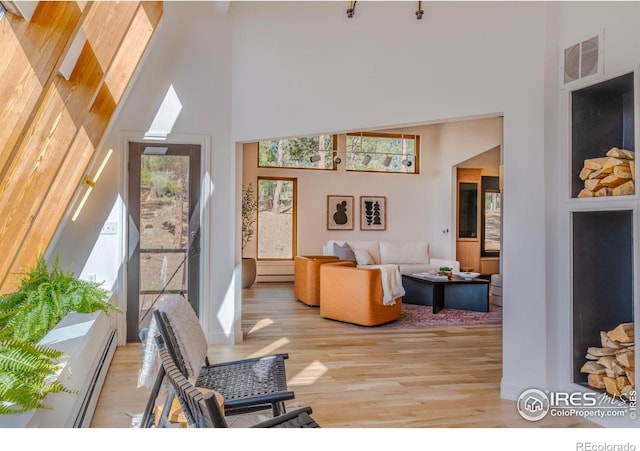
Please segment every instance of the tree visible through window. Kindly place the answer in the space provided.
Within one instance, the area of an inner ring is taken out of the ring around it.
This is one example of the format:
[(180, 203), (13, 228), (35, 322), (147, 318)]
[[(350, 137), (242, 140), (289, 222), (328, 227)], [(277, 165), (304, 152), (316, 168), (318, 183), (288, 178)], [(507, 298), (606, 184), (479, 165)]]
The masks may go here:
[(347, 134), (346, 144), (347, 164), (346, 168), (350, 171), (361, 171), (403, 173), (418, 173), (419, 137), (415, 135), (358, 132)]
[(258, 178), (258, 208), (257, 259), (289, 260), (295, 257), (296, 216), (296, 179), (268, 178)]
[(333, 170), (335, 167), (333, 159), (336, 140), (333, 135), (320, 135), (295, 138), (260, 141), (259, 144), (258, 167), (299, 168), (310, 169)]

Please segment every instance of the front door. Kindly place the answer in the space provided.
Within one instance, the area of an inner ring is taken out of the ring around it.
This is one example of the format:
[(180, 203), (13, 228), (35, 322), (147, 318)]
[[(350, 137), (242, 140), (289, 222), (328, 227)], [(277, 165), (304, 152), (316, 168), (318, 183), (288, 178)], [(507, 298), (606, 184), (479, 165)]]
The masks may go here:
[(198, 315), (199, 309), (199, 267), (200, 235), (199, 199), (200, 187), (200, 146), (188, 144), (155, 144), (130, 142), (129, 147), (129, 189), (128, 198), (129, 222), (127, 298), (127, 342), (139, 341), (139, 330), (148, 326), (153, 306), (163, 296), (177, 293), (185, 296)]

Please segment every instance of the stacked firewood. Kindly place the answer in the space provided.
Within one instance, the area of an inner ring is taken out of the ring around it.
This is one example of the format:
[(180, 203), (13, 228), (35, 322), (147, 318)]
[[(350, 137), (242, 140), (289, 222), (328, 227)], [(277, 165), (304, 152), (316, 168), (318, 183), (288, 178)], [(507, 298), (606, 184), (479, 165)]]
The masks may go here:
[(580, 179), (584, 181), (584, 187), (578, 194), (578, 198), (590, 197), (632, 195), (635, 193), (635, 152), (614, 147), (608, 151), (604, 157), (586, 159), (579, 175)]
[(635, 348), (634, 323), (622, 323), (609, 332), (600, 331), (601, 347), (588, 347), (586, 358), (587, 360), (580, 371), (588, 374), (588, 385), (595, 388), (604, 389), (612, 396), (617, 397), (624, 396), (629, 397), (629, 392), (635, 389)]

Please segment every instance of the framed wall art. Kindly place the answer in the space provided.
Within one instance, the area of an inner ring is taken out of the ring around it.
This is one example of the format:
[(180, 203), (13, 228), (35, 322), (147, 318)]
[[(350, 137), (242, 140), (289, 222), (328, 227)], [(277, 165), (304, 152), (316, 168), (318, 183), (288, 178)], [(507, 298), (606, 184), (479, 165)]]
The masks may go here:
[(327, 230), (353, 230), (354, 226), (354, 196), (328, 195), (327, 198)]
[(382, 231), (386, 230), (386, 197), (382, 196), (360, 196), (360, 230)]

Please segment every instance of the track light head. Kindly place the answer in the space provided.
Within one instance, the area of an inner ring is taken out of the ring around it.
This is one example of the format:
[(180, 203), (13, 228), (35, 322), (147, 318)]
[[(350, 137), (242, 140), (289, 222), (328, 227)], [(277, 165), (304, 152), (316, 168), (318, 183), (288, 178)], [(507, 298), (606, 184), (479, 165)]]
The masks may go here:
[(342, 162), (341, 158), (336, 156), (334, 159), (335, 164), (340, 164)]
[(371, 156), (367, 154), (363, 159), (362, 163), (364, 166), (368, 165), (372, 158)]
[(310, 157), (310, 162), (315, 163), (313, 162), (317, 162), (321, 159), (320, 155), (316, 154)]
[(383, 163), (384, 166), (387, 167), (391, 164), (392, 158), (392, 157), (388, 155), (385, 159)]
[(356, 1), (351, 1), (347, 2), (349, 3), (347, 11), (346, 10), (348, 19), (349, 18), (352, 18), (355, 12)]

